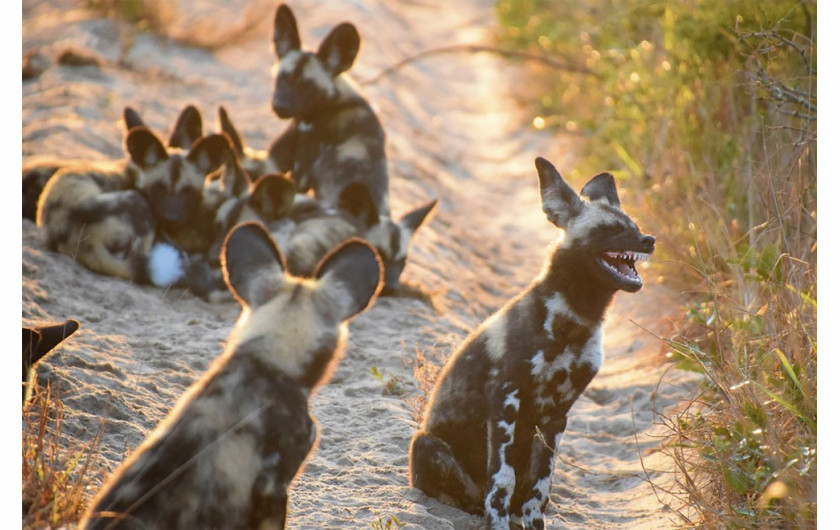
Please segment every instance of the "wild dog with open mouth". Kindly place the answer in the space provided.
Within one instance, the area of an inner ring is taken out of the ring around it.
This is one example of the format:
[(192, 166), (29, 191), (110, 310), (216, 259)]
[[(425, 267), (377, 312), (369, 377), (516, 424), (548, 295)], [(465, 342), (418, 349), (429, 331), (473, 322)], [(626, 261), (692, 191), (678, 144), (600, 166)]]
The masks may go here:
[(641, 233), (637, 226), (622, 210), (612, 174), (598, 174), (583, 187), (580, 197), (567, 185), (551, 163), (542, 158), (536, 158), (543, 207), (549, 221), (564, 231), (539, 277), (527, 288), (472, 333), (447, 362), (436, 384), (421, 430), (413, 437), (410, 448), (410, 483), (431, 496), (475, 514), (485, 513), (487, 528), (508, 530), (511, 519), (519, 518), (526, 529), (543, 528), (554, 465), (554, 453), (565, 429), (568, 411), (600, 368), (602, 361), (602, 322), (607, 309), (617, 291), (637, 292), (643, 285), (634, 265), (654, 251), (655, 238)]
[(287, 276), (281, 254), (262, 225), (249, 222), (238, 226), (226, 238), (223, 258), (226, 283), (244, 308), (223, 353), (186, 393), (164, 421), (106, 483), (80, 524), (81, 529), (108, 528), (110, 524), (120, 528), (284, 528), (289, 487), (317, 439), (317, 423), (309, 416), (308, 401), (316, 386), (326, 381), (343, 350), (347, 332), (346, 321), (367, 308), (381, 287), (382, 267), (372, 247), (359, 240), (347, 242), (324, 259), (313, 281)]
[(408, 245), (413, 235), (436, 205), (436, 199), (402, 216), (397, 222), (384, 225), (379, 222), (370, 192), (363, 183), (355, 183), (348, 186), (341, 195), (338, 209), (327, 208), (317, 200), (299, 196), (289, 216), (294, 225), (288, 237), (276, 237), (284, 251), (291, 273), (304, 277), (311, 276), (316, 265), (325, 254), (338, 243), (352, 237), (361, 237), (372, 244), (382, 257), (385, 273), (385, 284), (382, 295), (393, 294), (400, 289), (399, 278), (406, 264)]
[(204, 137), (193, 143), (189, 151), (167, 150), (157, 136), (145, 127), (141, 126), (130, 129), (125, 141), (128, 160), (92, 162), (60, 168), (47, 183), (39, 199), (35, 222), (45, 230), (48, 249), (70, 255), (92, 271), (142, 283), (169, 286), (184, 278), (184, 249), (168, 243), (169, 236), (195, 223), (205, 177), (217, 169), (224, 160), (225, 152), (231, 146), (223, 134)]
[(24, 405), (28, 400), (31, 392), (33, 373), (35, 365), (68, 337), (78, 330), (80, 325), (78, 321), (70, 319), (60, 323), (35, 326), (22, 326), (22, 398)]

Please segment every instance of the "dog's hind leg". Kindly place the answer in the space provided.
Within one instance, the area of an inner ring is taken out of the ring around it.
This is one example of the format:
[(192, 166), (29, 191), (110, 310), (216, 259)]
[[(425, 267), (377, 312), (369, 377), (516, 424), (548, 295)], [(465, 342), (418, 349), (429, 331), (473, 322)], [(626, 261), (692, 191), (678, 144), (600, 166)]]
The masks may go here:
[(469, 513), (482, 515), (484, 502), (483, 493), (453, 454), (448, 444), (435, 436), (424, 433), (418, 433), (412, 440), (410, 451), (411, 484), (430, 496), (447, 503), (452, 504)]

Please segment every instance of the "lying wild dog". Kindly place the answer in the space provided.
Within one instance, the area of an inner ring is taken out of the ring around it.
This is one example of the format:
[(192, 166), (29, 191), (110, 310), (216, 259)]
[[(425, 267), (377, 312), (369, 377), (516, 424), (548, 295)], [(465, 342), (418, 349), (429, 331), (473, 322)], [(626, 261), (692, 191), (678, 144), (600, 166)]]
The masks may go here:
[(405, 266), (410, 239), (436, 204), (435, 200), (420, 208), (406, 214), (393, 224), (383, 225), (375, 221), (375, 212), (370, 194), (365, 185), (355, 183), (348, 186), (341, 194), (338, 208), (332, 209), (313, 199), (298, 197), (289, 216), (294, 225), (289, 235), (277, 237), (286, 256), (290, 272), (300, 276), (311, 276), (316, 265), (325, 254), (338, 243), (352, 237), (361, 237), (374, 245), (383, 261), (385, 272), (385, 286), (382, 294), (392, 294), (399, 289), (399, 278)]
[[(22, 217), (36, 222), (38, 200), (47, 182), (61, 167), (75, 167), (87, 163), (81, 160), (65, 160), (54, 158), (33, 158), (22, 166)], [(168, 143), (170, 148), (188, 149), (192, 144), (202, 136), (202, 122), (200, 114), (194, 106), (188, 105), (181, 112), (171, 133)], [(130, 107), (125, 107), (123, 114), (126, 134), (134, 127), (146, 125), (136, 111)]]
[(316, 386), (326, 381), (343, 350), (347, 332), (346, 321), (367, 308), (381, 287), (382, 267), (374, 250), (360, 240), (346, 242), (323, 260), (313, 281), (287, 276), (281, 255), (262, 224), (247, 223), (238, 226), (226, 237), (223, 259), (227, 285), (244, 308), (223, 353), (186, 393), (164, 421), (106, 483), (79, 524), (82, 529), (107, 528), (111, 525), (121, 528), (284, 528), (289, 487), (315, 444), (318, 424), (309, 415), (308, 401)]
[[(392, 294), (400, 290), (399, 279), (405, 266), (409, 243), (413, 235), (435, 207), (437, 200), (433, 200), (405, 214), (395, 222), (390, 219), (390, 209), (383, 210), (367, 183), (359, 181), (343, 186), (333, 204), (322, 200), (314, 201), (298, 196), (297, 214), (291, 214), (292, 220), (300, 222), (292, 234), (289, 248), (283, 248), (289, 262), (290, 269), (294, 274), (309, 276), (322, 256), (338, 243), (349, 237), (363, 237), (379, 251), (385, 267), (385, 287), (382, 294)], [(251, 149), (246, 146), (224, 107), (220, 106), (218, 112), (218, 128), (230, 138), (245, 171), (252, 177), (277, 166), (265, 158), (266, 154)]]
[(48, 181), (39, 199), (36, 223), (45, 230), (48, 249), (69, 255), (93, 271), (141, 283), (169, 286), (184, 278), (184, 262), (182, 250), (166, 241), (160, 234), (168, 235), (194, 223), (205, 176), (217, 169), (223, 160), (224, 149), (229, 147), (229, 141), (221, 134), (205, 137), (194, 143), (188, 152), (174, 150), (170, 153), (150, 130), (142, 126), (132, 128), (125, 140), (128, 160), (85, 163), (74, 167), (63, 167)]
[(22, 326), (22, 399), (24, 404), (28, 401), (31, 391), (34, 365), (38, 362), (78, 329), (80, 325), (78, 321), (70, 319), (61, 323), (36, 326)]
[(432, 496), (475, 514), (485, 513), (488, 528), (508, 530), (511, 520), (519, 517), (524, 528), (543, 528), (554, 465), (554, 453), (565, 429), (569, 409), (597, 372), (602, 362), (602, 320), (617, 290), (636, 292), (643, 286), (634, 264), (654, 251), (654, 237), (642, 234), (636, 224), (622, 211), (613, 177), (607, 173), (598, 174), (583, 187), (580, 198), (546, 159), (536, 158), (543, 208), (549, 220), (564, 231), (539, 277), (526, 289), (474, 331), (451, 357), (436, 384), (421, 430), (413, 437), (410, 448), (410, 480), (413, 486)]

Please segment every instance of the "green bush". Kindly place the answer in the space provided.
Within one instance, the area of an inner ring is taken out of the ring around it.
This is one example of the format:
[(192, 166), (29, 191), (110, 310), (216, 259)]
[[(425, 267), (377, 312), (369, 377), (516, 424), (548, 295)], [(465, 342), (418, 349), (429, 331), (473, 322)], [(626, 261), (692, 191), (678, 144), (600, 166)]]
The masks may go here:
[(751, 528), (782, 525), (813, 526), (816, 515), (816, 1), (768, 1), (540, 0), (503, 0), (497, 3), (500, 46), (563, 59), (575, 67), (565, 70), (529, 65), (535, 127), (551, 127), (580, 138), (576, 169), (568, 176), (579, 181), (605, 169), (614, 173), (633, 202), (628, 205), (658, 239), (655, 271), (678, 292), (687, 293), (683, 318), (669, 343), (676, 366), (704, 373), (707, 383), (688, 405), (662, 420), (673, 429), (672, 443), (666, 448), (679, 470), (675, 495), (685, 502), (680, 512), (686, 522)]

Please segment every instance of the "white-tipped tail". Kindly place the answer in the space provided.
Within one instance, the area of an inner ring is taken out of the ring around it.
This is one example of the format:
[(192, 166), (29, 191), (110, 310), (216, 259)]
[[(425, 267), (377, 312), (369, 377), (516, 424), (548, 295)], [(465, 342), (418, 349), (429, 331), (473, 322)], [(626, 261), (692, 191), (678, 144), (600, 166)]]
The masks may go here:
[(170, 244), (161, 242), (156, 244), (150, 252), (148, 260), (149, 277), (154, 285), (160, 287), (167, 287), (175, 283), (184, 276), (184, 260), (179, 250)]

